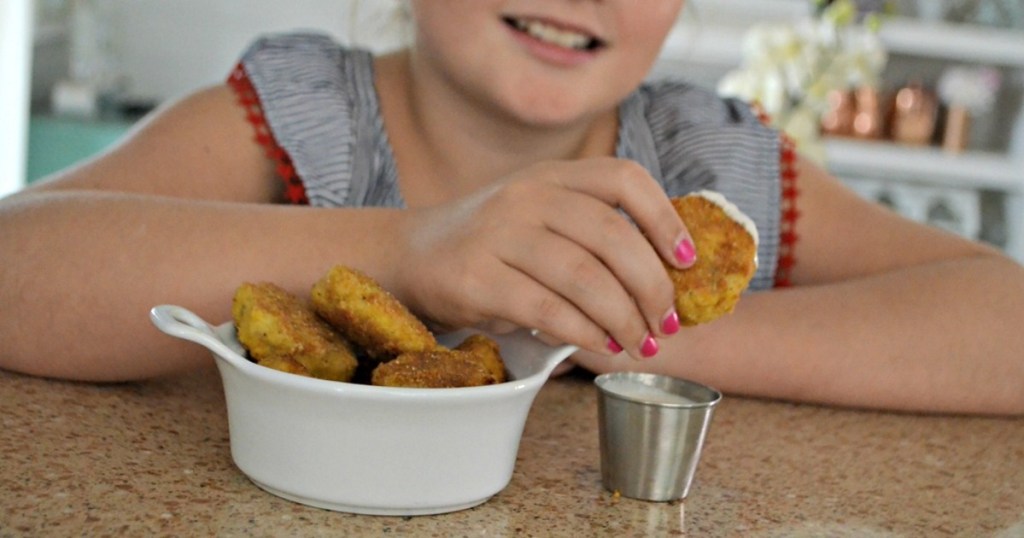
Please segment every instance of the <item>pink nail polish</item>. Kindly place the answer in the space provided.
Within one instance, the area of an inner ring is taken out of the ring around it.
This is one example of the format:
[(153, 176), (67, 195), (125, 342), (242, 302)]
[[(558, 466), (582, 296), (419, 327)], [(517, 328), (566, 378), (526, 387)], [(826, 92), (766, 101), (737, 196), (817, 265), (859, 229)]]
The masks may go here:
[(674, 253), (678, 262), (683, 265), (691, 265), (696, 259), (696, 250), (694, 245), (690, 239), (685, 238), (679, 242), (676, 247)]
[(607, 341), (607, 348), (611, 351), (616, 354), (623, 352), (623, 347), (613, 338), (609, 337)]
[(649, 358), (653, 357), (657, 354), (659, 350), (659, 346), (652, 334), (648, 334), (643, 343), (641, 349), (641, 353), (644, 358)]
[(676, 311), (672, 309), (662, 322), (662, 332), (667, 335), (672, 335), (678, 332), (680, 328), (680, 320)]

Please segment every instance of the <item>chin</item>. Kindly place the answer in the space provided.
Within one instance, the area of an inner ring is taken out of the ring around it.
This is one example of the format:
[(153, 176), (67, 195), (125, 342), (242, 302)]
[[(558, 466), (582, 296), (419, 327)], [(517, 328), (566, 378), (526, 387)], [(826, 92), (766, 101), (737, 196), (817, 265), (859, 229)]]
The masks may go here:
[(540, 113), (533, 111), (526, 113), (515, 114), (515, 118), (520, 123), (531, 127), (550, 128), (554, 128), (574, 125), (589, 118), (595, 114), (591, 113), (587, 114), (579, 113), (568, 113), (563, 110), (546, 113)]
[(594, 100), (572, 95), (567, 93), (550, 93), (544, 98), (521, 99), (506, 103), (503, 109), (516, 120), (526, 125), (538, 127), (556, 127), (572, 125), (598, 116), (617, 106), (618, 101), (598, 102)]

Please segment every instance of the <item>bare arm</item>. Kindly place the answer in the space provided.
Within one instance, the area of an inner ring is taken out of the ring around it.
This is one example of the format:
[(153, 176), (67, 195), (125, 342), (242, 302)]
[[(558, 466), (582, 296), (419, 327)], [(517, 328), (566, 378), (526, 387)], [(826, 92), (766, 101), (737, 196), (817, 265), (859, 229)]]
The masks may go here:
[(1, 367), (39, 375), (91, 380), (113, 380), (146, 377), (182, 370), (209, 358), (200, 348), (163, 336), (148, 322), (147, 309), (159, 303), (183, 304), (215, 322), (229, 320), (231, 295), (239, 283), (248, 280), (270, 280), (301, 294), (334, 262), (370, 268), (384, 255), (376, 249), (396, 212), (385, 210), (329, 211), (273, 205), (280, 195), (279, 183), (272, 175), (272, 164), (266, 160), (229, 88), (218, 86), (157, 113), (113, 152), (0, 202), (0, 317)]
[(679, 335), (665, 340), (662, 353), (652, 361), (639, 364), (620, 357), (610, 360), (581, 353), (579, 362), (596, 371), (639, 368), (699, 379), (732, 393), (848, 406), (923, 411), (1024, 414), (1024, 333), (1018, 324), (1024, 313), (1024, 268), (994, 250), (903, 219), (882, 208), (863, 201), (817, 168), (803, 163), (800, 177), (801, 197), (794, 288), (746, 295), (733, 314), (708, 325), (684, 330)]
[[(687, 233), (657, 183), (636, 163), (614, 159), (538, 163), (458, 199), (413, 210), (290, 207), (272, 204), (281, 191), (228, 89), (219, 88), (195, 96), (156, 115), (123, 145), (95, 161), (0, 202), (0, 256), (13, 261), (0, 268), (0, 302), (9, 307), (0, 312), (1, 367), (38, 375), (90, 380), (136, 379), (182, 370), (209, 358), (198, 346), (172, 340), (148, 324), (147, 311), (158, 303), (181, 304), (214, 322), (228, 320), (232, 294), (241, 282), (267, 280), (301, 295), (334, 264), (346, 264), (369, 273), (426, 319), (451, 327), (507, 322), (537, 328), (591, 350), (607, 352), (610, 337), (638, 357), (650, 331), (657, 332), (671, 304), (671, 285), (658, 257), (682, 264), (677, 255)], [(618, 207), (627, 208), (644, 233), (620, 217)]]
[[(730, 392), (803, 401), (910, 410), (1024, 413), (1024, 363), (1015, 353), (1024, 347), (1024, 334), (1011, 324), (1024, 310), (1024, 269), (994, 250), (905, 220), (864, 202), (817, 168), (804, 166), (794, 289), (748, 295), (730, 317), (665, 339), (658, 327), (671, 302), (670, 284), (657, 258), (670, 260), (685, 232), (655, 184), (634, 166), (614, 160), (540, 164), (460, 200), (421, 210), (295, 208), (274, 204), (281, 190), (228, 88), (214, 88), (160, 112), (112, 153), (0, 202), (0, 318), (0, 367), (38, 375), (91, 380), (135, 379), (181, 370), (210, 359), (204, 349), (160, 335), (147, 321), (147, 310), (156, 303), (182, 303), (212, 321), (228, 320), (232, 292), (242, 281), (269, 280), (302, 295), (332, 264), (343, 263), (368, 271), (422, 315), (455, 326), (506, 321), (535, 328), (598, 353), (578, 355), (581, 363), (594, 370), (645, 368), (703, 380)], [(611, 335), (635, 357), (648, 330), (663, 338), (659, 358), (641, 363), (601, 356)], [(618, 216), (617, 207), (625, 207), (646, 232), (641, 235)]]

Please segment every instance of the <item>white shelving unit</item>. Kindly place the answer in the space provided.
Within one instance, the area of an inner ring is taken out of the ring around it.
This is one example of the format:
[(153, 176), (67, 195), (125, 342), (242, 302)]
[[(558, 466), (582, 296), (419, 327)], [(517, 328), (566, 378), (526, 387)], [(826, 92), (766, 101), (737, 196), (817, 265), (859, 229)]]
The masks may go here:
[(893, 180), (943, 187), (992, 190), (1016, 194), (1024, 194), (1024, 167), (1006, 155), (999, 153), (975, 151), (959, 154), (950, 154), (936, 147), (909, 147), (891, 143), (841, 139), (828, 139), (825, 144), (829, 167), (836, 173), (883, 177)]
[[(975, 150), (953, 155), (934, 147), (921, 148), (900, 146), (895, 144), (831, 140), (827, 144), (828, 163), (832, 171), (842, 178), (869, 178), (912, 189), (946, 189), (950, 200), (972, 196), (977, 200), (983, 190), (1002, 196), (1002, 247), (1016, 259), (1024, 261), (1024, 155)], [(920, 59), (949, 65), (964, 64), (991, 65), (1005, 70), (1012, 75), (1005, 78), (1005, 83), (1012, 86), (1024, 83), (1024, 31), (942, 22), (927, 22), (906, 18), (896, 18), (885, 21), (880, 36), (893, 57)], [(1009, 112), (1024, 122), (1024, 109)], [(980, 204), (976, 204), (973, 211), (981, 212)], [(977, 220), (972, 215), (967, 215), (966, 221)]]
[(971, 63), (976, 62), (1009, 66), (1024, 67), (1024, 31), (1002, 29), (942, 22), (924, 22), (907, 18), (896, 18), (886, 20), (880, 31), (880, 37), (892, 52), (930, 58)]
[[(1016, 259), (1024, 261), (1024, 155), (989, 151), (971, 151), (953, 155), (934, 147), (911, 147), (885, 142), (833, 139), (826, 142), (827, 163), (831, 171), (866, 195), (871, 185), (885, 185), (904, 195), (930, 197), (948, 194), (945, 204), (955, 209), (975, 212), (963, 219), (966, 223), (961, 231), (971, 235), (981, 229), (981, 192), (994, 193), (1002, 200), (1001, 246)], [(904, 61), (917, 59), (933, 64), (976, 64), (996, 66), (1012, 74), (1004, 82), (1019, 91), (1024, 82), (1024, 31), (940, 22), (924, 22), (916, 19), (898, 17), (885, 20), (880, 35), (891, 55)], [(668, 38), (659, 63), (661, 74), (676, 72), (711, 86), (722, 75), (742, 61), (742, 39), (751, 21), (736, 22), (727, 17), (716, 17), (717, 11), (739, 13), (754, 7), (746, 5), (747, 0), (717, 0), (722, 3), (711, 16), (700, 16), (695, 20), (683, 18)], [(795, 0), (772, 0), (777, 18), (800, 17), (807, 2)], [(905, 205), (916, 207), (907, 216), (924, 219), (924, 203), (918, 200)], [(1008, 112), (1024, 122), (1024, 109)], [(1017, 126), (1020, 131), (1024, 136), (1024, 126)]]
[[(890, 143), (837, 139), (830, 139), (825, 145), (830, 170), (867, 198), (883, 201), (905, 215), (919, 221), (931, 223), (968, 237), (979, 238), (982, 231), (982, 191), (996, 192), (1003, 196), (1002, 219), (1003, 248), (1018, 260), (1024, 261), (1024, 204), (1024, 166), (1003, 154), (977, 151), (954, 155), (933, 147), (908, 147)], [(936, 223), (929, 213), (931, 209), (939, 208), (952, 213), (948, 218), (954, 222)]]
[(25, 179), (28, 126), (28, 113), (30, 97), (30, 80), (32, 52), (32, 27), (34, 7), (30, 0), (4, 0), (0, 5), (0, 80), (4, 81), (0, 86), (0, 197), (16, 191), (24, 185)]

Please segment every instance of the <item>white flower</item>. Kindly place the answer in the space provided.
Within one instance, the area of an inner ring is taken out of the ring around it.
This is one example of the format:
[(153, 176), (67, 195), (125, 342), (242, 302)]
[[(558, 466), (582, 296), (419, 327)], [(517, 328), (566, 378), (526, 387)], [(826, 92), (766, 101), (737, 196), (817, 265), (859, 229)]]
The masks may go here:
[(718, 91), (720, 95), (728, 97), (736, 97), (749, 102), (757, 102), (772, 117), (783, 113), (787, 110), (789, 105), (788, 94), (781, 74), (768, 63), (758, 68), (753, 68), (731, 72), (721, 79), (718, 86)]
[(739, 68), (727, 74), (719, 83), (718, 90), (721, 95), (739, 98), (756, 103), (771, 117), (774, 125), (785, 131), (809, 152), (817, 153), (808, 147), (818, 140), (818, 120), (828, 106), (828, 95), (835, 90), (846, 90), (861, 86), (876, 86), (887, 61), (885, 48), (874, 32), (856, 23), (857, 7), (853, 0), (835, 0), (817, 17), (787, 23), (757, 24), (748, 30), (743, 43), (743, 61)]
[(938, 81), (938, 94), (943, 101), (950, 105), (964, 107), (977, 114), (982, 114), (991, 109), (998, 91), (1001, 85), (1001, 74), (997, 69), (989, 67), (970, 67), (963, 66), (947, 68)]

